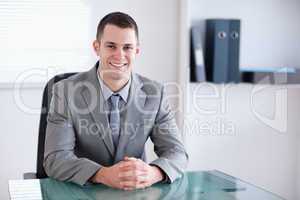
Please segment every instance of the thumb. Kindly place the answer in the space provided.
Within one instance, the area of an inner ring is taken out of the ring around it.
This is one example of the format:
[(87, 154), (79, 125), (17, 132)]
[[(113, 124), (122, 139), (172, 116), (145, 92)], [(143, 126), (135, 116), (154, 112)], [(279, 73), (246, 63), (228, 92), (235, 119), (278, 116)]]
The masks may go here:
[(133, 157), (130, 157), (126, 156), (125, 155), (124, 160), (131, 161), (136, 161), (137, 159)]

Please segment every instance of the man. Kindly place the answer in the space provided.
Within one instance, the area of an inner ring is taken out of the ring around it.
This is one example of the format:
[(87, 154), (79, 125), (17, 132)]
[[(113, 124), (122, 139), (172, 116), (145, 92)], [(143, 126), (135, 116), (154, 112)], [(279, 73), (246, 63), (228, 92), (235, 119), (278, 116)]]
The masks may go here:
[[(119, 12), (107, 14), (101, 21), (98, 26), (96, 39), (93, 43), (94, 49), (100, 61), (89, 71), (77, 74), (54, 85), (48, 120), (45, 145), (44, 164), (45, 171), (49, 176), (59, 180), (73, 182), (82, 185), (88, 182), (101, 183), (114, 188), (129, 190), (144, 188), (161, 181), (170, 183), (182, 175), (183, 171), (187, 164), (188, 157), (178, 132), (173, 114), (170, 109), (163, 85), (131, 72), (136, 55), (139, 53), (138, 28), (135, 21), (127, 14)], [(146, 141), (150, 137), (154, 144), (154, 149), (159, 158), (148, 164), (144, 161), (144, 149)]]

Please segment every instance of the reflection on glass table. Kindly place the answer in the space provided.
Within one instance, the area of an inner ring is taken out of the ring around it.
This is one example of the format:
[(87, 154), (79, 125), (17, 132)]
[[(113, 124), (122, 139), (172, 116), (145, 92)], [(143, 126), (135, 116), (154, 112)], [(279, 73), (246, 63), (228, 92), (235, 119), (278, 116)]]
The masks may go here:
[(279, 200), (283, 198), (250, 184), (218, 171), (199, 171), (197, 172), (188, 172), (180, 179), (171, 184), (163, 184), (159, 183), (145, 189), (130, 191), (124, 191), (110, 188), (103, 185), (91, 185), (81, 186), (71, 183), (57, 181), (49, 178), (40, 180), (42, 195), (44, 200), (56, 200), (60, 199), (67, 200), (108, 200), (106, 199), (115, 200), (123, 199), (121, 200), (150, 200), (165, 199), (206, 200), (233, 200), (237, 199), (242, 200)]

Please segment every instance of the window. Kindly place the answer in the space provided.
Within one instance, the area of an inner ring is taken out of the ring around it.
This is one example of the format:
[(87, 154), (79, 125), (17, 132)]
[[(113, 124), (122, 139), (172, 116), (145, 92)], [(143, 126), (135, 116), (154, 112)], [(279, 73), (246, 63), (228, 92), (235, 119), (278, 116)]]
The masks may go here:
[[(89, 38), (90, 34), (90, 16), (89, 7), (86, 1), (80, 0), (0, 0), (0, 82), (10, 82), (15, 81), (18, 76), (31, 70), (35, 70), (46, 71), (50, 69), (56, 71), (74, 71), (86, 68), (91, 62), (91, 54)], [(39, 80), (39, 78), (31, 79), (32, 80)]]

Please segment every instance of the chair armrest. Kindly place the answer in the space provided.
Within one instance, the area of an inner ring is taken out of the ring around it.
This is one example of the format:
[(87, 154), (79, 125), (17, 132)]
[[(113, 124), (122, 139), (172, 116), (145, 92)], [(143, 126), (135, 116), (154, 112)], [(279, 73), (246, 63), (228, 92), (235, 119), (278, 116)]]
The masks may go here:
[(36, 179), (37, 178), (36, 173), (30, 172), (28, 173), (24, 173), (23, 175), (23, 179)]

